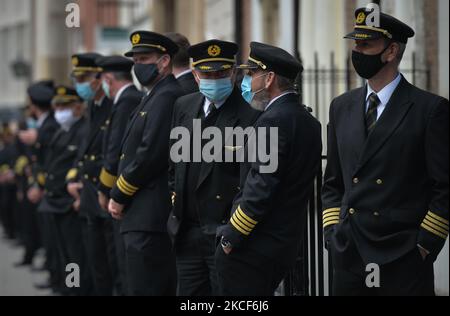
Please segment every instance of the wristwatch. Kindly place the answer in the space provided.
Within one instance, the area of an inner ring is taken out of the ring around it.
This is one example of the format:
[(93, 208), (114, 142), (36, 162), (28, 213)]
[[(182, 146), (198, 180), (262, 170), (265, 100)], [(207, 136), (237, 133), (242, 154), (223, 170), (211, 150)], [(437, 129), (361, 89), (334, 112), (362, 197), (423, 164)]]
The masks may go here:
[(225, 236), (222, 236), (221, 242), (222, 248), (227, 249), (233, 248), (232, 243), (225, 238)]

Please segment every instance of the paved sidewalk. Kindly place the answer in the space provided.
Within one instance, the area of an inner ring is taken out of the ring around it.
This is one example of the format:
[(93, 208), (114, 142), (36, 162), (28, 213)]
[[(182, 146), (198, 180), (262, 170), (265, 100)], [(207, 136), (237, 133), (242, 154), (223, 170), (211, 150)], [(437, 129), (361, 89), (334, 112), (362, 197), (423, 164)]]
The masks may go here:
[[(4, 240), (0, 237), (0, 292), (0, 296), (48, 296), (52, 292), (47, 290), (43, 291), (34, 288), (33, 284), (38, 283), (42, 283), (47, 280), (48, 274), (45, 272), (31, 272), (30, 267), (16, 268), (13, 265), (21, 260), (23, 253), (23, 248), (21, 247), (14, 246), (14, 242)], [(36, 266), (41, 266), (43, 260), (42, 256), (38, 256), (35, 261)], [(0, 236), (2, 236), (3, 234), (0, 228)]]

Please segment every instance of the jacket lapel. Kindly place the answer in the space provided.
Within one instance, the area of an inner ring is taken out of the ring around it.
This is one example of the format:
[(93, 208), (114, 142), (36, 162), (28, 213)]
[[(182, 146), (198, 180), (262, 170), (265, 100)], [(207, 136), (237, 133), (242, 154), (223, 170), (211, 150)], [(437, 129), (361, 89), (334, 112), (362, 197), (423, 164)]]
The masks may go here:
[[(225, 127), (234, 127), (237, 123), (238, 119), (236, 114), (237, 110), (237, 106), (239, 103), (237, 99), (239, 93), (236, 88), (233, 93), (229, 99), (225, 103), (220, 113), (216, 123), (216, 127), (220, 129), (223, 135), (225, 135)], [(209, 176), (213, 169), (214, 163), (202, 163), (197, 190), (198, 190), (203, 183)], [(220, 158), (223, 153), (224, 146), (222, 146), (220, 152), (216, 153), (216, 158)]]
[(356, 173), (373, 157), (390, 138), (406, 116), (413, 103), (410, 99), (409, 94), (409, 83), (403, 78), (396, 90), (392, 96), (377, 124), (372, 132), (368, 137), (364, 147)]

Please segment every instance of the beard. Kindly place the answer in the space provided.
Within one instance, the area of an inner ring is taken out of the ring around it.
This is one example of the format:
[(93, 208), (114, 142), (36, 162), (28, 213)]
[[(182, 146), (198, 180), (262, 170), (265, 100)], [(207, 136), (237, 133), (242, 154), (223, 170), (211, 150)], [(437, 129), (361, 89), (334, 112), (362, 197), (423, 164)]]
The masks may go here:
[(265, 111), (266, 108), (270, 102), (270, 96), (267, 90), (264, 90), (259, 93), (255, 95), (250, 105), (252, 108), (256, 110), (261, 112)]

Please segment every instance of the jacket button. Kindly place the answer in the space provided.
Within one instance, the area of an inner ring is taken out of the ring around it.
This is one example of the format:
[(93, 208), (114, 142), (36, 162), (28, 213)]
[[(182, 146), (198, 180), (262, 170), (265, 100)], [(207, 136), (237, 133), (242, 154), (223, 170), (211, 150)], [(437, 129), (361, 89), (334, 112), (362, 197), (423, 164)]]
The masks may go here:
[(86, 160), (90, 157), (87, 155), (85, 155), (84, 158)]
[(237, 187), (237, 190), (240, 191), (241, 189), (241, 187)]
[(381, 179), (379, 179), (375, 182), (379, 185), (382, 185), (383, 184), (383, 180)]
[(98, 181), (97, 178), (93, 178), (92, 181), (95, 183)]
[(220, 201), (221, 199), (222, 201), (222, 198), (219, 194), (218, 196), (217, 194), (216, 199)]
[(88, 180), (89, 179), (89, 175), (85, 174), (84, 177), (84, 179)]
[(78, 164), (79, 167), (83, 167), (83, 165), (84, 165), (82, 161), (81, 160)]
[(378, 212), (374, 212), (374, 214), (373, 214), (375, 217), (379, 217), (380, 215), (380, 213)]
[(50, 180), (54, 180), (54, 175), (50, 174), (48, 177)]
[(222, 222), (223, 225), (226, 225), (227, 223), (226, 219), (225, 221), (224, 219)]
[(353, 181), (354, 184), (358, 184), (360, 180), (358, 179), (360, 178), (354, 178)]
[(93, 155), (90, 157), (91, 161), (95, 161), (96, 160), (96, 156), (94, 155)]
[(125, 154), (122, 154), (120, 158), (120, 160), (124, 160), (125, 158)]
[(354, 215), (356, 212), (356, 210), (352, 208), (350, 210), (349, 208), (349, 213), (350, 215)]
[(172, 216), (172, 219), (177, 220), (177, 216)]

